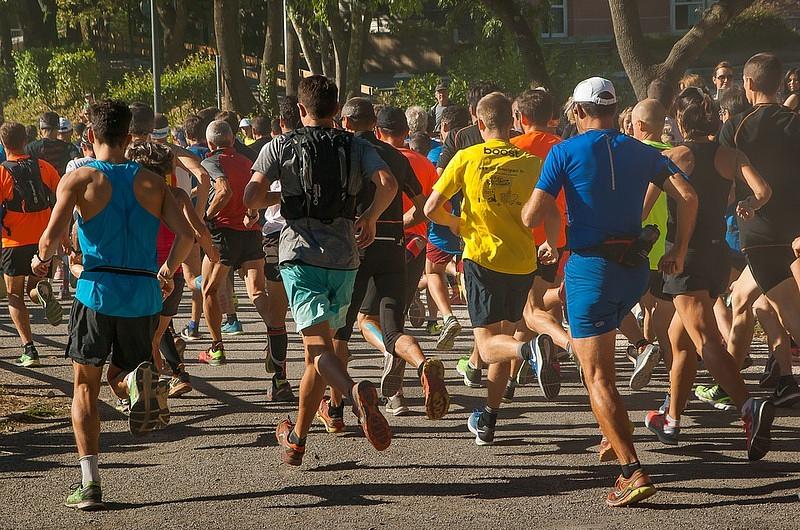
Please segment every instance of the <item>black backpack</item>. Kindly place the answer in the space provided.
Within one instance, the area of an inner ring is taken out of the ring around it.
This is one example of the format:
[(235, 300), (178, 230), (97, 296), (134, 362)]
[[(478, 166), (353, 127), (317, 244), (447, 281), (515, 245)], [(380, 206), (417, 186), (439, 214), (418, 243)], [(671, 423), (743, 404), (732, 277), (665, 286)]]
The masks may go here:
[(71, 145), (60, 140), (44, 139), (38, 153), (30, 153), (34, 156), (49, 163), (55, 167), (61, 176), (66, 173), (66, 166), (73, 158), (74, 153)]
[(361, 189), (360, 162), (353, 135), (343, 131), (332, 129), (303, 127), (287, 134), (286, 139), (289, 147), (295, 154), (294, 179), (281, 179), (281, 189), (282, 199), (281, 212), (285, 219), (314, 218), (330, 224), (336, 218), (354, 219), (356, 212), (356, 197)]
[[(1, 164), (11, 175), (13, 180), (13, 197), (3, 202), (3, 214), (8, 211), (20, 213), (32, 213), (44, 211), (52, 207), (55, 203), (55, 193), (47, 187), (42, 180), (38, 160), (33, 158), (27, 158), (22, 160), (12, 161), (6, 161)], [(4, 226), (6, 231), (10, 236), (10, 230)]]

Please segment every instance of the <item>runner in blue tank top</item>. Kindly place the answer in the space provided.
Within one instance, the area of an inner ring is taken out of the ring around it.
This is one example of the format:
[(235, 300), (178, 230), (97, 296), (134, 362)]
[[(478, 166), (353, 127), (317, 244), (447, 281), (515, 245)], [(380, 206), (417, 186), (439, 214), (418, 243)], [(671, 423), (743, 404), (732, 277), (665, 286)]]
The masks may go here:
[[(123, 102), (105, 101), (92, 106), (89, 137), (98, 160), (64, 176), (57, 192), (57, 201), (32, 263), (33, 272), (46, 270), (68, 230), (74, 210), (77, 214), (77, 231), (80, 250), (72, 249), (73, 257), (82, 257), (84, 269), (79, 278), (75, 301), (71, 312), (66, 356), (72, 359), (74, 372), (73, 427), (80, 457), (82, 482), (66, 500), (66, 506), (86, 510), (103, 508), (98, 465), (100, 423), (97, 406), (103, 366), (113, 352), (107, 375), (111, 390), (121, 399), (129, 399), (131, 431), (135, 436), (165, 426), (169, 420), (165, 385), (160, 385), (151, 362), (151, 345), (163, 299), (174, 287), (172, 276), (192, 247), (194, 233), (166, 186), (163, 178), (124, 158), (132, 112)], [(161, 220), (177, 236), (166, 263), (158, 270), (156, 262), (156, 237)]]
[(553, 147), (548, 155), (534, 193), (523, 211), (523, 219), (529, 227), (539, 224), (546, 212), (556, 210), (555, 198), (564, 188), (568, 214), (568, 247), (572, 252), (565, 269), (566, 306), (574, 352), (581, 366), (593, 411), (603, 433), (609, 440), (622, 467), (622, 473), (606, 500), (609, 506), (624, 506), (638, 502), (654, 494), (655, 487), (641, 468), (633, 445), (627, 410), (615, 386), (614, 360), (616, 329), (623, 318), (637, 302), (647, 286), (649, 271), (646, 255), (625, 256), (625, 249), (640, 236), (644, 197), (651, 184), (663, 189), (677, 201), (678, 224), (675, 247), (661, 259), (661, 266), (666, 272), (675, 273), (681, 270), (697, 207), (697, 200), (691, 187), (678, 174), (678, 170), (655, 149), (615, 130), (616, 95), (613, 84), (605, 79), (595, 77), (582, 82), (575, 88), (572, 108), (580, 134)]

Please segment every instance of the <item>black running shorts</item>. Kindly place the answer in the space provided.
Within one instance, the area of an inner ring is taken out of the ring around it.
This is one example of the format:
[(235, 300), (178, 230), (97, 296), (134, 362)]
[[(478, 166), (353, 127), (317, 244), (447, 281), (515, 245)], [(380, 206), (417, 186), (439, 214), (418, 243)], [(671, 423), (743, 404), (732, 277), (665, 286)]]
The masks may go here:
[(766, 294), (787, 279), (792, 277), (790, 266), (797, 259), (789, 243), (784, 245), (754, 246), (743, 250), (755, 280), (762, 292)]
[(159, 320), (159, 314), (135, 318), (117, 317), (100, 314), (84, 305), (76, 299), (73, 304), (70, 314), (69, 335), (65, 357), (72, 359), (75, 363), (100, 367), (104, 365), (109, 356), (113, 353), (112, 364), (125, 372), (131, 372), (141, 363), (152, 359), (152, 342)]
[(533, 283), (534, 273), (518, 275), (500, 273), (481, 266), (469, 260), (464, 260), (464, 277), (466, 286), (468, 311), (473, 326), (486, 326), (503, 321), (516, 322), (521, 320), (531, 287)]
[(186, 283), (183, 274), (176, 274), (174, 277), (174, 288), (168, 297), (164, 300), (162, 310), (160, 315), (164, 317), (174, 317), (178, 312), (180, 303), (182, 299), (184, 287)]
[(2, 248), (0, 261), (2, 264), (2, 273), (10, 277), (25, 276), (32, 276), (31, 261), (38, 251), (38, 244), (32, 244), (23, 246), (6, 248)]
[[(727, 243), (723, 241), (711, 243), (704, 248), (692, 249), (688, 250), (684, 264), (684, 270), (678, 275), (664, 275), (663, 293), (674, 296), (695, 291), (708, 291), (712, 299), (716, 298), (727, 291), (730, 279), (730, 256)], [(672, 245), (668, 241), (666, 250), (668, 253)]]
[(282, 280), (280, 275), (278, 251), (279, 247), (280, 231), (277, 231), (262, 237), (262, 246), (265, 258), (264, 268), (266, 280), (274, 282), (281, 282)]
[(240, 231), (227, 228), (216, 228), (211, 230), (213, 244), (220, 253), (220, 263), (234, 270), (238, 269), (245, 263), (249, 261), (263, 260), (264, 256), (261, 233), (257, 231)]

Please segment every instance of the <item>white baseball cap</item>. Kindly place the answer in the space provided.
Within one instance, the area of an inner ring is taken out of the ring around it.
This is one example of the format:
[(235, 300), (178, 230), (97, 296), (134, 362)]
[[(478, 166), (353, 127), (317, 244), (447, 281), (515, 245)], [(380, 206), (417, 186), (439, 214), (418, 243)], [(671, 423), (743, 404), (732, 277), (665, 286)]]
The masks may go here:
[[(617, 103), (617, 99), (615, 89), (611, 81), (600, 77), (593, 77), (580, 82), (575, 88), (573, 94), (573, 103), (593, 103), (599, 105), (612, 105)], [(605, 92), (611, 94), (611, 97), (601, 97), (600, 95)]]
[(241, 128), (253, 126), (251, 124), (251, 121), (247, 118), (242, 118), (239, 124), (240, 129)]
[(71, 123), (68, 119), (61, 117), (59, 119), (58, 132), (61, 133), (65, 133), (73, 130), (73, 127)]

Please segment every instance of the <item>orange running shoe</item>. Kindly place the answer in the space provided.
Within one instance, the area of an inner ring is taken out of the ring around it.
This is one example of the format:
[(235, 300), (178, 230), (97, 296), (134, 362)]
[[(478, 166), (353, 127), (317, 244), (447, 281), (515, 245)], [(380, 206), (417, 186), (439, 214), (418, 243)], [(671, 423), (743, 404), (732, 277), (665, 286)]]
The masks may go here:
[(282, 459), (285, 464), (296, 466), (301, 465), (305, 450), (305, 446), (294, 444), (289, 441), (289, 434), (294, 430), (294, 425), (288, 418), (279, 422), (276, 431), (276, 438), (280, 447), (282, 448)]
[(315, 417), (323, 423), (327, 432), (333, 434), (340, 433), (345, 430), (345, 425), (343, 420), (343, 416), (331, 415), (331, 411), (330, 396), (324, 396), (319, 405)]
[(369, 441), (377, 450), (382, 451), (389, 447), (391, 442), (392, 434), (390, 427), (387, 421), (380, 411), (378, 405), (378, 397), (376, 388), (370, 381), (362, 381), (353, 386), (352, 390), (353, 406), (353, 412), (358, 416), (361, 426), (366, 437)]
[(425, 408), (427, 417), (432, 420), (438, 420), (445, 416), (449, 410), (450, 398), (444, 383), (444, 366), (440, 359), (435, 358), (425, 359), (420, 380), (423, 390), (425, 398)]
[(606, 504), (611, 507), (619, 507), (626, 506), (637, 503), (650, 497), (655, 494), (657, 490), (645, 472), (638, 468), (629, 479), (625, 479), (621, 474), (615, 484), (615, 488), (607, 495)]

